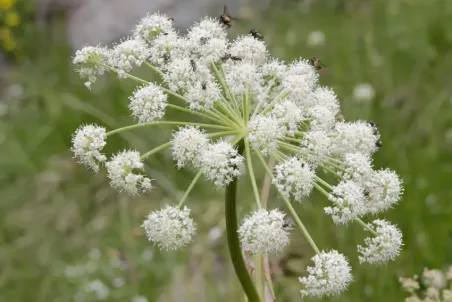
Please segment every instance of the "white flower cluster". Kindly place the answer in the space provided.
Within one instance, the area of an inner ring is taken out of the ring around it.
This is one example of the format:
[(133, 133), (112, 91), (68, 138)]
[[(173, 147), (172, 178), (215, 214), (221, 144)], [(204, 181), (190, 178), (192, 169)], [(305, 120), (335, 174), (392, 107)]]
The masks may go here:
[(240, 168), (242, 167), (244, 158), (242, 157), (232, 145), (226, 142), (221, 141), (216, 143), (208, 145), (200, 154), (201, 169), (207, 180), (211, 181), (219, 188), (223, 187), (232, 181), (232, 180), (240, 175)]
[[(194, 222), (188, 217), (189, 209), (182, 206), (201, 174), (219, 190), (229, 185), (241, 175), (246, 159), (248, 174), (254, 173), (253, 159), (244, 157), (243, 153), (257, 156), (306, 237), (310, 239), (290, 202), (306, 199), (315, 188), (331, 202), (323, 211), (337, 224), (346, 225), (355, 220), (373, 234), (364, 240), (365, 246), (358, 247), (360, 261), (379, 264), (394, 259), (403, 244), (400, 231), (388, 222), (378, 219), (367, 225), (361, 218), (388, 210), (400, 200), (403, 191), (402, 182), (394, 171), (387, 169), (374, 170), (371, 157), (382, 145), (376, 124), (371, 121), (346, 122), (338, 119), (340, 108), (338, 97), (331, 88), (320, 86), (317, 59), (298, 59), (290, 64), (271, 57), (260, 33), (255, 30), (232, 41), (228, 40), (226, 30), (229, 26), (227, 15), (217, 18), (205, 18), (194, 24), (184, 36), (173, 28), (173, 20), (164, 14), (156, 13), (143, 18), (133, 30), (132, 36), (110, 49), (98, 47), (86, 47), (76, 53), (74, 61), (81, 76), (89, 81), (87, 87), (107, 70), (140, 83), (130, 98), (129, 107), (136, 124), (106, 132), (104, 128), (93, 125), (83, 126), (74, 134), (72, 150), (75, 158), (95, 171), (105, 162), (111, 185), (132, 195), (152, 190), (151, 179), (142, 174), (146, 157), (168, 147), (177, 168), (188, 168), (198, 173), (177, 207), (168, 206), (150, 214), (143, 226), (149, 239), (161, 248), (174, 249), (185, 246), (191, 241), (195, 231)], [(282, 250), (289, 242), (289, 228), (281, 211), (260, 209), (246, 217), (238, 232), (244, 251), (252, 253), (272, 254)], [(320, 297), (341, 293), (352, 279), (349, 265), (345, 257), (335, 251), (319, 253), (313, 257), (314, 266), (308, 268), (309, 276), (300, 279), (303, 295)], [(109, 160), (102, 152), (107, 136), (138, 128), (165, 124), (171, 126), (181, 126), (173, 135), (170, 141), (142, 155), (137, 151), (121, 151)], [(129, 74), (134, 68), (142, 65), (162, 78), (161, 84), (153, 83)], [(187, 113), (197, 118), (193, 121), (166, 121), (163, 117), (174, 116), (184, 120)], [(338, 179), (332, 185), (321, 178), (321, 172)], [(257, 187), (256, 176), (249, 175), (255, 192)], [(270, 158), (277, 162), (273, 170), (266, 163)], [(165, 114), (167, 110), (179, 111), (180, 115)], [(177, 104), (169, 104), (170, 99), (179, 99)], [(259, 195), (255, 194), (255, 199), (260, 204)], [(309, 239), (315, 251), (319, 250)]]
[(384, 220), (375, 220), (369, 225), (378, 235), (375, 237), (369, 237), (364, 240), (366, 246), (358, 246), (358, 251), (361, 255), (359, 259), (361, 263), (366, 262), (379, 264), (388, 262), (389, 260), (393, 260), (399, 255), (402, 244), (402, 235), (399, 229), (391, 224)]
[(299, 281), (302, 285), (303, 289), (301, 291), (302, 296), (312, 296), (320, 298), (326, 296), (336, 295), (344, 291), (352, 280), (351, 268), (345, 256), (333, 250), (329, 252), (322, 251), (320, 254), (315, 255), (312, 259), (314, 266), (306, 268), (309, 274), (309, 276), (300, 278)]
[(87, 125), (81, 127), (77, 130), (73, 136), (72, 141), (73, 146), (72, 146), (71, 150), (74, 154), (74, 156), (80, 163), (85, 165), (92, 169), (94, 172), (98, 172), (99, 168), (99, 163), (105, 162), (107, 158), (100, 152), (106, 144), (106, 132), (105, 128), (94, 125)]
[(289, 242), (289, 235), (288, 228), (284, 226), (285, 224), (285, 214), (277, 210), (269, 211), (262, 209), (257, 211), (246, 217), (243, 223), (238, 230), (239, 236), (244, 250), (252, 253), (274, 254), (281, 251)]
[(144, 229), (149, 240), (163, 249), (172, 250), (183, 247), (190, 243), (196, 231), (196, 226), (192, 219), (189, 217), (190, 211), (187, 207), (181, 209), (167, 205), (161, 209), (161, 210), (149, 213), (147, 219), (143, 222), (142, 226)]
[(276, 166), (273, 182), (281, 195), (287, 198), (293, 197), (293, 200), (300, 202), (311, 193), (313, 186), (315, 173), (306, 162), (301, 159), (293, 157)]
[(144, 166), (140, 158), (140, 152), (132, 150), (128, 151), (126, 150), (115, 155), (106, 165), (111, 186), (125, 191), (131, 195), (135, 195), (141, 192), (146, 192), (152, 189), (151, 181), (152, 180), (142, 175), (134, 172), (143, 170)]

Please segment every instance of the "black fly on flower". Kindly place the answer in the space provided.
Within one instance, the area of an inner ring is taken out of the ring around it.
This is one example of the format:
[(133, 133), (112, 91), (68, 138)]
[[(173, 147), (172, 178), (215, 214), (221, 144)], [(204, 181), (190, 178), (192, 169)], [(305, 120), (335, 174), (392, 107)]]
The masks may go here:
[[(195, 239), (196, 226), (186, 205), (190, 193), (202, 176), (217, 190), (225, 189), (225, 211), (230, 252), (235, 268), (249, 301), (259, 301), (258, 296), (241, 258), (243, 250), (256, 256), (256, 275), (262, 274), (262, 259), (271, 254), (282, 253), (288, 244), (294, 227), (299, 229), (314, 251), (313, 264), (307, 268), (308, 276), (299, 278), (302, 295), (319, 297), (335, 295), (345, 291), (352, 279), (351, 268), (346, 257), (335, 250), (319, 249), (291, 203), (305, 203), (315, 189), (329, 201), (329, 205), (319, 211), (329, 216), (336, 225), (348, 225), (355, 222), (370, 234), (358, 248), (360, 262), (380, 264), (392, 260), (399, 254), (402, 243), (402, 235), (396, 226), (379, 219), (366, 223), (362, 219), (386, 211), (399, 202), (403, 190), (402, 183), (396, 173), (388, 169), (374, 170), (372, 156), (381, 144), (380, 135), (375, 124), (363, 121), (349, 122), (339, 121), (340, 108), (338, 98), (332, 89), (318, 85), (318, 71), (322, 64), (317, 58), (309, 60), (300, 59), (288, 64), (270, 56), (261, 33), (256, 29), (229, 42), (226, 31), (233, 19), (225, 9), (220, 18), (205, 18), (191, 27), (186, 35), (180, 35), (173, 27), (173, 21), (167, 16), (159, 13), (145, 16), (136, 26), (132, 35), (110, 49), (102, 47), (86, 47), (76, 52), (73, 62), (89, 88), (105, 72), (115, 73), (119, 78), (137, 81), (137, 87), (129, 100), (130, 113), (137, 123), (111, 131), (99, 125), (83, 125), (74, 133), (72, 151), (75, 158), (95, 172), (105, 165), (111, 186), (132, 195), (152, 192), (153, 186), (152, 180), (144, 174), (143, 163), (151, 155), (169, 148), (178, 169), (191, 169), (196, 175), (181, 199), (176, 204), (163, 206), (159, 211), (151, 212), (142, 224), (148, 238), (155, 245), (166, 250), (182, 249)], [(172, 138), (160, 146), (154, 146), (148, 150), (122, 150), (112, 156), (103, 153), (108, 137), (122, 132), (156, 125), (166, 125), (175, 128)], [(253, 158), (254, 156), (272, 180), (291, 217), (280, 209), (268, 209), (262, 205), (258, 191)], [(251, 182), (256, 209), (245, 217), (239, 228), (236, 222), (236, 185), (245, 168)], [(143, 65), (162, 78), (162, 84), (154, 83), (130, 74), (135, 68)], [(190, 113), (203, 122), (164, 120), (167, 111)], [(322, 178), (322, 171), (333, 175), (337, 181), (331, 184)], [(170, 103), (169, 96), (179, 99), (185, 106)], [(277, 162), (273, 169), (267, 163), (271, 158)]]

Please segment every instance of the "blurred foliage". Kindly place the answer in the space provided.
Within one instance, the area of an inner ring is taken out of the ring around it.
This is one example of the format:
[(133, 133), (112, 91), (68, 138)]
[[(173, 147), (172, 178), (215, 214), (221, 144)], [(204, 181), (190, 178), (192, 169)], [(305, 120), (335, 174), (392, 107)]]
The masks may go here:
[[(161, 252), (146, 241), (140, 226), (147, 212), (177, 199), (190, 182), (191, 172), (176, 170), (167, 151), (148, 160), (147, 172), (158, 182), (152, 195), (132, 198), (110, 189), (104, 173), (93, 175), (74, 163), (68, 150), (72, 133), (80, 124), (96, 122), (112, 128), (131, 123), (127, 108), (127, 99), (136, 84), (107, 77), (99, 81), (90, 93), (69, 64), (72, 51), (66, 47), (62, 26), (56, 24), (40, 34), (18, 36), (28, 43), (21, 63), (9, 67), (0, 77), (0, 301), (71, 301), (87, 281), (100, 280), (110, 286), (110, 301), (131, 301), (132, 297), (142, 295), (150, 301), (230, 301), (243, 298), (228, 259), (224, 236), (220, 237), (224, 228), (222, 196), (204, 183), (195, 189), (189, 201), (200, 231), (195, 243), (185, 252), (171, 253)], [(425, 267), (441, 267), (452, 263), (452, 87), (449, 80), (452, 67), (452, 2), (448, 0), (400, 0), (298, 1), (288, 0), (273, 3), (271, 10), (253, 20), (243, 20), (232, 28), (232, 36), (254, 27), (260, 27), (273, 55), (289, 60), (299, 57), (320, 57), (326, 66), (320, 73), (321, 82), (334, 88), (341, 101), (343, 115), (348, 119), (372, 119), (378, 124), (384, 145), (376, 155), (375, 167), (387, 166), (397, 171), (405, 181), (405, 193), (402, 202), (383, 217), (399, 224), (404, 234), (405, 245), (402, 255), (394, 262), (382, 267), (360, 266), (357, 260), (356, 245), (362, 242), (364, 234), (358, 226), (337, 227), (321, 212), (326, 200), (315, 195), (297, 208), (320, 248), (336, 248), (349, 257), (354, 270), (355, 281), (347, 293), (330, 301), (401, 301), (404, 296), (397, 281), (397, 276), (418, 274)], [(288, 253), (272, 259), (279, 302), (300, 300), (297, 276), (303, 274), (312, 252), (295, 229)], [(130, 146), (144, 152), (162, 142), (172, 133), (169, 127), (136, 131), (109, 139), (107, 154)], [(97, 249), (105, 260), (95, 262), (100, 267), (79, 279), (70, 278), (64, 273), (72, 267), (89, 264), (91, 252)], [(352, 95), (358, 83), (371, 83), (376, 93), (373, 102), (358, 102)], [(241, 215), (252, 206), (249, 184), (244, 178), (240, 187)], [(314, 31), (322, 31), (326, 39), (322, 45), (308, 44), (307, 36)], [(128, 268), (111, 274), (111, 259), (119, 256)], [(270, 207), (282, 206), (273, 191)], [(115, 290), (114, 279), (120, 277), (124, 283)], [(152, 259), (143, 259), (142, 252), (147, 250)], [(149, 78), (148, 70), (139, 70)], [(0, 0), (0, 7), (9, 1)], [(284, 277), (283, 272), (295, 274)]]
[(27, 52), (28, 40), (36, 31), (34, 21), (32, 20), (35, 8), (34, 7), (35, 2), (30, 0), (0, 0), (0, 53), (3, 52), (10, 58), (16, 60), (23, 59)]

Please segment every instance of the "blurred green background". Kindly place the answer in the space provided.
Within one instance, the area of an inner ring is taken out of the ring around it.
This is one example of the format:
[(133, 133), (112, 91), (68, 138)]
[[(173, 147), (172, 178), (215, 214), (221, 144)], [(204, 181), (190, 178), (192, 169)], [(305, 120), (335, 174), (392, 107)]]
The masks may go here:
[[(0, 301), (100, 301), (82, 294), (90, 285), (104, 301), (240, 301), (244, 299), (228, 258), (225, 242), (222, 195), (204, 182), (197, 186), (188, 203), (199, 226), (199, 233), (194, 244), (182, 252), (160, 252), (147, 241), (140, 226), (147, 212), (178, 199), (191, 181), (192, 173), (175, 169), (169, 153), (162, 153), (147, 161), (146, 171), (156, 180), (156, 189), (148, 196), (133, 198), (110, 189), (104, 172), (94, 175), (74, 163), (69, 152), (71, 134), (81, 124), (95, 122), (111, 128), (132, 123), (126, 104), (135, 84), (108, 76), (98, 81), (92, 92), (88, 91), (74, 71), (70, 61), (73, 51), (67, 46), (64, 34), (64, 21), (55, 18), (47, 28), (38, 29), (33, 19), (33, 3), (19, 1), (10, 9), (20, 16), (17, 24), (6, 18), (8, 0), (0, 0), (0, 47), (8, 62), (0, 71)], [(452, 0), (361, 0), (273, 1), (270, 8), (260, 16), (244, 11), (249, 16), (230, 29), (232, 37), (256, 27), (260, 28), (272, 54), (288, 61), (300, 57), (319, 57), (326, 66), (320, 73), (321, 83), (332, 87), (341, 99), (342, 112), (346, 119), (372, 119), (378, 124), (384, 145), (375, 157), (375, 167), (387, 166), (397, 171), (405, 182), (405, 194), (400, 205), (380, 216), (398, 224), (403, 231), (405, 243), (401, 256), (394, 262), (378, 267), (358, 264), (356, 245), (361, 244), (364, 234), (357, 226), (337, 227), (322, 212), (327, 201), (316, 195), (297, 209), (320, 248), (337, 249), (348, 256), (353, 266), (354, 282), (345, 294), (329, 301), (402, 301), (405, 296), (396, 278), (422, 272), (423, 267), (442, 268), (452, 262)], [(288, 253), (272, 259), (278, 301), (300, 301), (297, 276), (303, 275), (312, 253), (301, 235), (295, 229)], [(137, 131), (112, 138), (107, 145), (107, 154), (130, 146), (144, 152), (167, 139), (173, 129), (163, 127)], [(240, 216), (252, 206), (252, 195), (247, 181), (242, 181), (240, 189)], [(367, 99), (360, 98), (356, 87), (367, 82), (375, 94)], [(272, 190), (270, 208), (282, 205)], [(143, 70), (141, 76), (150, 77)]]

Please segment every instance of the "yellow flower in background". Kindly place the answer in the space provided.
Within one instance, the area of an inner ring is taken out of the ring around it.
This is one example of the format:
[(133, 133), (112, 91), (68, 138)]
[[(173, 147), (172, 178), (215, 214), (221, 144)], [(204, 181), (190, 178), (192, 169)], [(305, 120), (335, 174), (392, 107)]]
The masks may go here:
[(4, 49), (5, 51), (10, 52), (14, 50), (17, 46), (17, 44), (11, 32), (8, 28), (0, 28), (0, 48)]
[(16, 0), (0, 0), (0, 10), (7, 10), (14, 6), (14, 5), (16, 2)]
[[(20, 22), (20, 17), (18, 13), (16, 12), (11, 12), (7, 14), (5, 18), (5, 24), (9, 27), (13, 27), (17, 26)], [(1, 1), (3, 0), (0, 0)]]

